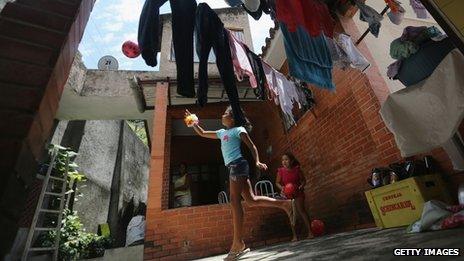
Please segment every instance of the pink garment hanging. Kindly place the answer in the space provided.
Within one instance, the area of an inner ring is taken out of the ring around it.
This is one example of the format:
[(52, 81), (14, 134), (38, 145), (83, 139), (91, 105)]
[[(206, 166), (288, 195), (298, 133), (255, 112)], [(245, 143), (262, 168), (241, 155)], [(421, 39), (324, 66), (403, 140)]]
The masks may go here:
[(236, 77), (239, 81), (243, 81), (245, 75), (249, 77), (249, 81), (252, 88), (257, 88), (258, 85), (255, 77), (253, 73), (252, 67), (248, 58), (246, 54), (246, 50), (243, 46), (244, 44), (233, 35), (230, 31), (226, 29), (227, 34), (229, 38), (229, 42), (231, 53), (232, 60)]
[(325, 36), (332, 38), (335, 25), (335, 22), (331, 15), (327, 6), (324, 2), (316, 0), (276, 0), (276, 12), (277, 20), (286, 24), (287, 27), (290, 32), (295, 32), (298, 26), (302, 26), (312, 37), (317, 37), (323, 32)]
[(292, 110), (293, 110), (294, 103), (297, 103), (300, 109), (302, 106), (302, 101), (300, 101), (300, 96), (297, 91), (295, 83), (287, 79), (283, 74), (279, 72), (263, 61), (263, 70), (266, 76), (268, 88), (273, 95), (273, 99), (276, 104), (280, 106), (281, 110), (288, 119), (291, 124), (297, 124), (294, 120), (293, 114)]

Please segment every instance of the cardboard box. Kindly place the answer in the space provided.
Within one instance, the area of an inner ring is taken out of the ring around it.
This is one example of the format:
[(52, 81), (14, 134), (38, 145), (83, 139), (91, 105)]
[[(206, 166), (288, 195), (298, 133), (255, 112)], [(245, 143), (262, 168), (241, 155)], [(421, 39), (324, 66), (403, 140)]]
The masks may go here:
[(403, 180), (365, 192), (373, 217), (377, 226), (381, 228), (387, 228), (405, 226), (409, 225), (420, 218), (422, 213), (424, 203), (433, 199), (442, 201), (451, 204), (452, 202), (448, 192), (440, 175), (426, 175), (422, 176), (414, 177)]

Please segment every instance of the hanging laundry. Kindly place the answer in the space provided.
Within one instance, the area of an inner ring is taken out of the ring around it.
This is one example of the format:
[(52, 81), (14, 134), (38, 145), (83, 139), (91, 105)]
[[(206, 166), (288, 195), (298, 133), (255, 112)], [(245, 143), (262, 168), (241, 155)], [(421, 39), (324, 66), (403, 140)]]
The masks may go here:
[(262, 62), (263, 71), (264, 73), (266, 78), (267, 86), (269, 91), (269, 95), (268, 99), (274, 101), (276, 105), (279, 105), (278, 95), (277, 84), (275, 76), (275, 69), (263, 61)]
[(379, 31), (381, 26), (381, 22), (383, 18), (376, 10), (369, 6), (358, 0), (355, 0), (356, 5), (359, 9), (360, 13), (360, 20), (368, 23), (369, 25), (369, 31), (376, 37), (378, 37)]
[(222, 81), (232, 108), (235, 120), (238, 126), (242, 126), (246, 122), (242, 111), (239, 104), (239, 100), (233, 66), (228, 34), (222, 22), (214, 11), (205, 3), (200, 3), (197, 8), (195, 25), (197, 46), (197, 52), (199, 59), (199, 83), (197, 96), (199, 105), (203, 106), (207, 103), (208, 81), (208, 60), (211, 49), (213, 49), (216, 56), (216, 62), (220, 75)]
[(391, 80), (392, 79), (396, 80), (397, 78), (398, 73), (401, 67), (401, 60), (398, 60), (391, 64), (387, 67), (387, 78), (388, 76)]
[(336, 37), (336, 41), (346, 54), (349, 60), (351, 67), (356, 68), (362, 71), (366, 70), (370, 65), (369, 61), (367, 60), (354, 44), (352, 41), (351, 37), (345, 34), (340, 34)]
[(428, 78), (415, 84), (409, 88), (403, 89), (389, 95), (389, 96), (382, 106), (380, 113), (387, 127), (394, 135), (396, 143), (401, 152), (402, 156), (406, 157), (428, 152), (448, 142), (456, 132), (462, 122), (464, 115), (464, 93), (463, 89), (464, 85), (464, 74), (461, 72), (464, 67), (464, 56), (458, 49), (454, 49), (443, 59)]
[(138, 42), (141, 55), (147, 65), (153, 67), (157, 65), (157, 51), (160, 44), (159, 39), (159, 30), (160, 26), (159, 15), (159, 9), (167, 0), (162, 0), (158, 1), (154, 0), (146, 0), (142, 9), (139, 22), (138, 33)]
[(410, 86), (420, 82), (432, 75), (440, 63), (455, 47), (451, 40), (452, 39), (447, 38), (441, 41), (429, 41), (421, 46), (418, 52), (406, 59), (402, 60), (402, 64), (397, 77), (405, 86)]
[(416, 14), (417, 18), (423, 19), (427, 19), (428, 17), (429, 16), (427, 11), (420, 0), (410, 0), (410, 5), (411, 5), (413, 9)]
[(235, 75), (239, 81), (243, 81), (245, 75), (249, 77), (250, 86), (256, 89), (257, 85), (256, 79), (253, 73), (253, 70), (244, 47), (245, 45), (233, 35), (230, 31), (226, 29), (226, 32), (229, 39), (232, 60), (234, 67)]
[(434, 26), (429, 27), (423, 26), (419, 27), (409, 26), (403, 30), (403, 35), (399, 38), (403, 41), (410, 41), (419, 46), (426, 42), (430, 40), (438, 41), (442, 40), (447, 37), (436, 27)]
[(242, 5), (242, 6), (247, 13), (255, 20), (259, 20), (261, 18), (262, 14), (262, 13), (269, 14), (273, 20), (274, 18), (275, 20), (275, 0), (261, 0), (259, 8), (255, 11), (252, 11), (248, 9), (245, 5)]
[[(177, 93), (183, 96), (190, 97), (195, 97), (194, 81), (193, 58), (193, 38), (195, 19), (195, 12), (197, 4), (195, 0), (186, 0), (182, 1), (172, 0), (170, 2), (172, 13), (172, 33), (175, 55), (176, 53), (177, 81)], [(138, 35), (138, 41), (142, 56), (146, 64), (153, 67), (157, 65), (157, 52), (159, 45), (160, 34), (159, 30), (160, 26), (159, 13), (159, 8), (168, 0), (146, 0), (142, 10), (139, 22)]]
[(250, 50), (245, 44), (244, 46), (245, 50), (253, 71), (253, 73), (256, 79), (257, 84), (257, 88), (254, 88), (254, 92), (257, 97), (264, 100), (265, 98), (265, 88), (267, 83), (266, 82), (266, 77), (264, 72), (263, 69), (261, 58)]
[(326, 4), (317, 0), (276, 0), (277, 19), (281, 22), (286, 24), (289, 31), (294, 32), (300, 27), (304, 28), (309, 35), (313, 37), (319, 36), (322, 33), (329, 37), (333, 37), (333, 33), (335, 25), (335, 21), (332, 17)]
[(296, 83), (287, 79), (283, 74), (279, 72), (263, 61), (262, 64), (263, 68), (263, 72), (265, 73), (268, 89), (270, 93), (270, 99), (274, 100), (275, 104), (280, 106), (282, 112), (287, 125), (290, 126), (296, 123), (292, 111), (296, 102), (301, 109), (305, 105), (305, 101), (297, 89)]
[(387, 76), (392, 79), (398, 79), (398, 74), (402, 65), (402, 60), (409, 58), (412, 55), (418, 52), (423, 45), (431, 40), (435, 41), (439, 41), (443, 40), (446, 36), (439, 29), (434, 26), (429, 27), (423, 26), (417, 27), (409, 26), (404, 29), (401, 37), (394, 40), (390, 45), (390, 54), (393, 59), (397, 59), (399, 60), (389, 65), (387, 69)]
[(317, 37), (311, 37), (301, 26), (294, 32), (289, 32), (285, 24), (281, 24), (281, 28), (284, 38), (284, 44), (287, 56), (290, 71), (290, 75), (296, 78), (316, 85), (322, 88), (333, 90), (335, 87), (332, 81), (332, 68), (333, 66), (330, 51), (327, 46), (324, 34)]
[(387, 13), (387, 15), (392, 23), (396, 25), (399, 25), (403, 21), (405, 13), (405, 9), (402, 7), (400, 2), (396, 0), (385, 0), (388, 5), (390, 8), (390, 12)]
[(286, 115), (291, 122), (291, 124), (296, 124), (294, 119), (293, 112), (294, 102), (298, 103), (298, 104), (301, 109), (301, 105), (299, 103), (298, 94), (296, 90), (295, 84), (287, 79), (284, 75), (276, 71), (275, 74), (276, 84), (278, 95), (279, 103), (283, 113)]
[(333, 62), (333, 66), (336, 67), (340, 68), (344, 70), (349, 67), (350, 67), (350, 59), (349, 59), (347, 54), (346, 53), (339, 45), (336, 41), (335, 39), (330, 38), (326, 37), (327, 44), (329, 51), (330, 49), (331, 57)]
[(232, 7), (236, 7), (241, 5), (243, 4), (246, 8), (252, 12), (256, 12), (259, 8), (260, 4), (260, 0), (225, 0), (225, 1), (228, 5)]
[(410, 41), (402, 41), (398, 38), (393, 41), (390, 45), (390, 56), (394, 59), (400, 60), (403, 59), (407, 58), (418, 51), (419, 49), (417, 45)]

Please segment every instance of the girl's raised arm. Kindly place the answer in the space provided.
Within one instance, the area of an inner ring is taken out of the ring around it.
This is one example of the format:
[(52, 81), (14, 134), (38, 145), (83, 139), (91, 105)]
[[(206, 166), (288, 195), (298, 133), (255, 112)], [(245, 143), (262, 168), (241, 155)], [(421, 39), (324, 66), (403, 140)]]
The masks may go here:
[[(216, 131), (205, 131), (199, 124), (195, 124), (194, 123), (193, 128), (198, 135), (205, 138), (216, 139), (218, 139)], [(185, 110), (185, 117), (186, 117), (192, 114), (187, 110)]]

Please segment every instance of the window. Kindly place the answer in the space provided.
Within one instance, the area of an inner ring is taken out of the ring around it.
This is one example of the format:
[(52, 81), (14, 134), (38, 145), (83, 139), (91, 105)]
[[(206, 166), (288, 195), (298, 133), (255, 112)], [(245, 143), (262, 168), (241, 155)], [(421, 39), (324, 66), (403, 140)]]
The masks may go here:
[[(209, 52), (208, 62), (211, 63), (215, 63), (216, 59), (215, 55), (213, 50), (211, 48), (210, 54)], [(171, 43), (171, 50), (170, 59), (171, 61), (175, 61), (175, 56), (174, 45), (172, 41)], [(195, 63), (199, 63), (199, 58), (197, 54), (197, 48), (195, 43), (194, 45), (194, 61)]]
[(229, 29), (236, 38), (242, 42), (245, 43), (244, 34), (243, 30), (231, 29)]
[[(244, 38), (244, 34), (243, 30), (231, 29), (229, 29), (234, 35), (236, 38), (243, 42), (245, 42)], [(215, 63), (216, 61), (216, 59), (214, 51), (213, 52), (212, 48), (209, 54), (208, 61), (210, 63)], [(171, 61), (175, 61), (175, 56), (174, 45), (172, 41), (171, 42), (171, 46), (170, 59)], [(197, 47), (194, 43), (194, 62), (197, 63), (199, 62), (199, 58), (197, 54)], [(196, 41), (194, 41), (195, 43), (196, 43)]]

